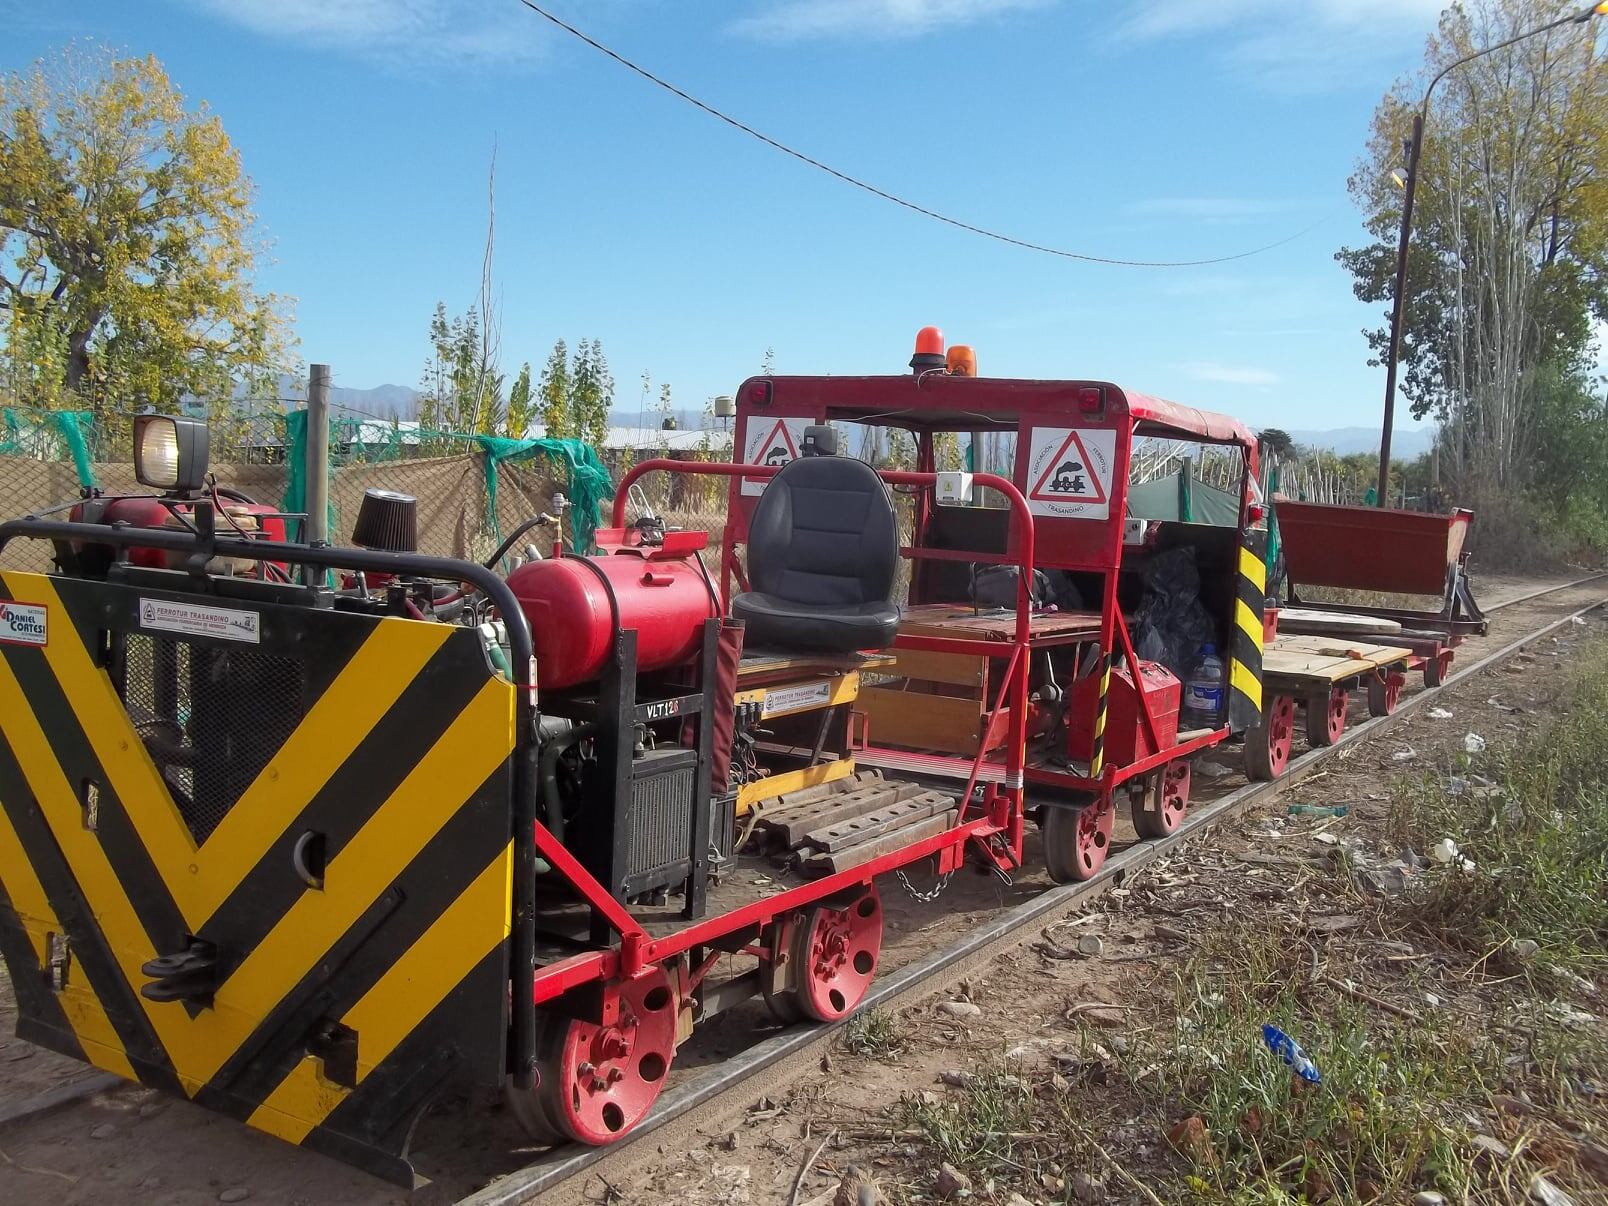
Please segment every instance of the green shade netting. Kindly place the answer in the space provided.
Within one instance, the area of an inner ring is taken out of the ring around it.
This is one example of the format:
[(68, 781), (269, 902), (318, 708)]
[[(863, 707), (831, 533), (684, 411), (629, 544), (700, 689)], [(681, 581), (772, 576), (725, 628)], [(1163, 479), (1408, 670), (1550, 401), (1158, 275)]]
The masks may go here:
[(95, 483), (87, 439), (93, 432), (93, 415), (87, 411), (22, 411), (15, 407), (0, 408), (0, 455), (38, 456), (39, 432), (50, 431), (64, 442), (75, 467), (81, 487), (93, 487)]
[(593, 549), (600, 505), (615, 496), (614, 483), (594, 449), (579, 439), (517, 439), (478, 435), (470, 437), (484, 449), (487, 487), (487, 515), (494, 537), (502, 538), (497, 519), (498, 467), (503, 461), (520, 461), (545, 456), (559, 463), (567, 472), (565, 493), (571, 505), (570, 543), (577, 551), (588, 552)]
[[(305, 514), (307, 493), (305, 443), (307, 431), (308, 411), (296, 410), (285, 414), (286, 487), (281, 503), (281, 510), (291, 514)], [(326, 507), (326, 531), (334, 532), (337, 524), (332, 488), (328, 495), (329, 501)]]
[[(340, 457), (348, 462), (375, 463), (405, 460), (410, 439), (415, 448), (456, 441), (474, 444), (483, 452), (486, 487), (485, 521), (496, 540), (502, 539), (497, 510), (500, 464), (546, 457), (558, 463), (565, 472), (563, 491), (571, 504), (569, 546), (584, 553), (593, 550), (600, 504), (614, 497), (614, 484), (593, 447), (577, 439), (519, 439), (402, 427), (388, 420), (342, 417), (331, 419), (330, 443), (332, 450), (344, 449)], [(287, 487), (282, 506), (288, 512), (305, 510), (305, 444), (308, 412), (300, 409), (286, 415)], [(329, 528), (336, 527), (332, 504)]]
[(1280, 474), (1277, 468), (1270, 470), (1264, 495), (1269, 501), (1267, 513), (1268, 531), (1268, 539), (1265, 560), (1266, 567), (1271, 572), (1277, 561), (1282, 542), (1278, 523), (1276, 503), (1271, 502), (1280, 489)]
[(1197, 480), (1190, 480), (1184, 470), (1128, 488), (1127, 513), (1133, 518), (1185, 522), (1233, 527), (1239, 523), (1239, 500), (1236, 496)]

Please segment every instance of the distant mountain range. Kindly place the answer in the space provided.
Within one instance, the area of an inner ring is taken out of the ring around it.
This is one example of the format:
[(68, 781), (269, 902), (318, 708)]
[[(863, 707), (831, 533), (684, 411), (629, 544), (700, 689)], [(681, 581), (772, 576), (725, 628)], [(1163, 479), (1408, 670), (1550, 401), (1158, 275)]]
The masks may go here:
[[(1377, 427), (1347, 427), (1327, 430), (1303, 430), (1285, 429), (1296, 443), (1303, 446), (1331, 451), (1340, 455), (1362, 452), (1378, 452), (1381, 430)], [(1430, 427), (1397, 429), (1393, 432), (1391, 451), (1393, 459), (1411, 460), (1430, 451), (1433, 442), (1435, 429)]]
[[(338, 408), (378, 418), (406, 420), (416, 419), (421, 396), (419, 391), (405, 385), (386, 384), (370, 388), (331, 387), (331, 403)], [(1358, 426), (1321, 430), (1286, 429), (1294, 441), (1303, 446), (1328, 450), (1341, 455), (1378, 451), (1379, 428)], [(1431, 427), (1396, 429), (1392, 442), (1392, 457), (1410, 460), (1430, 451), (1435, 431)], [(615, 408), (612, 417), (613, 426), (625, 428), (659, 429), (665, 416), (659, 411), (628, 412)], [(722, 427), (720, 421), (704, 416), (701, 408), (672, 410), (679, 430)], [(281, 376), (278, 393), (283, 400), (305, 398), (305, 379)]]
[[(337, 386), (331, 387), (331, 404), (335, 407), (378, 418), (409, 420), (417, 417), (420, 392), (407, 386), (387, 384), (370, 388), (356, 388)], [(306, 398), (306, 378), (282, 374), (278, 378), (276, 390), (279, 401), (289, 410)], [(243, 397), (246, 391), (242, 385), (237, 392)]]

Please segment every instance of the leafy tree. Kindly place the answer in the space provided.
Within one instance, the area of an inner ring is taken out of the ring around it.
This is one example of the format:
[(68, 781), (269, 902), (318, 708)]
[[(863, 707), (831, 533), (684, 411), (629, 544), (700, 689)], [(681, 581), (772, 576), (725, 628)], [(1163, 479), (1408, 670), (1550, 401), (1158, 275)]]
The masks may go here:
[(252, 186), (220, 121), (203, 106), (190, 108), (155, 58), (131, 59), (89, 49), (73, 49), (0, 79), (0, 305), (8, 381), (25, 401), (53, 404), (65, 392), (173, 410), (186, 396), (228, 400), (236, 383), (265, 381), (282, 362), (290, 335), (284, 299), (258, 292), (253, 283), (259, 249), (253, 237)]
[(531, 379), (531, 368), (528, 362), (522, 365), (509, 394), (506, 419), (507, 435), (512, 438), (521, 439), (526, 438), (537, 414), (537, 407)]
[[(1445, 446), (1454, 469), (1473, 470), (1495, 482), (1525, 475), (1537, 433), (1537, 381), (1547, 365), (1569, 374), (1583, 371), (1593, 316), (1608, 318), (1608, 73), (1596, 58), (1592, 32), (1571, 24), (1452, 70), (1434, 92), (1420, 164), (1403, 333), (1404, 393), (1415, 415), (1436, 414), (1451, 435)], [(1368, 149), (1349, 184), (1375, 242), (1337, 253), (1362, 301), (1387, 305), (1391, 301), (1402, 195), (1390, 180), (1424, 88), (1433, 75), (1457, 59), (1578, 9), (1574, 0), (1470, 0), (1445, 11), (1419, 79), (1399, 81), (1376, 110)], [(1388, 326), (1366, 333), (1377, 354), (1388, 348)]]
[(574, 360), (571, 393), (572, 409), (578, 437), (599, 450), (606, 440), (615, 385), (599, 340), (583, 340), (577, 346)]
[(1280, 460), (1290, 460), (1296, 453), (1296, 443), (1286, 431), (1276, 428), (1268, 428), (1259, 433), (1259, 441), (1266, 450)]
[(425, 428), (464, 433), (496, 434), (504, 425), (503, 377), (487, 359), (486, 344), (477, 307), (470, 307), (463, 316), (448, 320), (444, 305), (438, 302), (430, 327), (431, 354), (421, 379), (420, 420)]
[(573, 387), (569, 353), (564, 340), (560, 339), (555, 344), (540, 377), (538, 390), (545, 433), (548, 438), (571, 438), (577, 433), (572, 402)]

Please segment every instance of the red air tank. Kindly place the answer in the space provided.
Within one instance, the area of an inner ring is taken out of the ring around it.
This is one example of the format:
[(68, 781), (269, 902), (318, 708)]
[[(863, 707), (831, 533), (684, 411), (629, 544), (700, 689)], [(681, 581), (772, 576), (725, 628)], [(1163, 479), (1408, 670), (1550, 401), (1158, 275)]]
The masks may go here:
[(531, 625), (540, 687), (558, 689), (598, 679), (610, 656), (615, 628), (608, 587), (612, 589), (619, 611), (619, 628), (636, 630), (638, 671), (663, 669), (691, 659), (700, 649), (704, 621), (722, 614), (717, 594), (692, 558), (650, 559), (630, 549), (611, 556), (571, 557), (530, 562), (515, 569), (506, 580)]

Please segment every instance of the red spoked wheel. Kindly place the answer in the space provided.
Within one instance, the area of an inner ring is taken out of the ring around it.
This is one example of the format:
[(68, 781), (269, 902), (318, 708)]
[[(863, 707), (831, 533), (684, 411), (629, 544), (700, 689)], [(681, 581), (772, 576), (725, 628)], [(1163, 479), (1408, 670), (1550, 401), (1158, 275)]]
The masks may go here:
[(848, 1015), (861, 1003), (876, 973), (883, 937), (883, 912), (875, 886), (868, 886), (864, 893), (846, 906), (816, 904), (789, 918), (780, 921), (772, 945), (773, 952), (784, 952), (790, 964), (788, 986), (780, 991), (766, 991), (766, 1000), (780, 1021), (791, 1022), (807, 1018), (819, 1021), (835, 1021)]
[(1041, 826), (1046, 868), (1052, 879), (1058, 883), (1079, 882), (1089, 880), (1100, 870), (1109, 852), (1114, 825), (1115, 808), (1107, 797), (1077, 808), (1045, 806)]
[(842, 910), (821, 904), (810, 907), (792, 938), (797, 1001), (805, 1016), (820, 1021), (836, 1021), (853, 1011), (864, 997), (874, 977), (880, 955), (883, 933), (883, 914), (876, 890), (869, 887), (864, 895)]
[(1274, 695), (1269, 699), (1257, 724), (1247, 731), (1245, 741), (1246, 774), (1253, 780), (1270, 781), (1281, 776), (1289, 763), (1295, 720), (1295, 701), (1289, 695)]
[(1376, 673), (1368, 682), (1368, 703), (1370, 715), (1374, 717), (1386, 716), (1394, 712), (1397, 706), (1405, 680), (1405, 674), (1392, 670), (1381, 675)]
[(1327, 696), (1319, 695), (1308, 700), (1305, 711), (1306, 730), (1309, 742), (1314, 747), (1324, 747), (1334, 745), (1343, 733), (1346, 726), (1350, 692), (1343, 686), (1334, 686)]
[(551, 1144), (572, 1141), (594, 1146), (609, 1144), (629, 1132), (650, 1111), (663, 1086), (676, 1046), (676, 998), (664, 969), (656, 967), (620, 987), (619, 1018), (613, 1025), (601, 1026), (548, 1011), (538, 1019), (537, 1050), (538, 1083), (529, 1090), (509, 1089), (510, 1110), (534, 1140)]
[(1449, 673), (1453, 660), (1453, 653), (1448, 650), (1426, 657), (1423, 666), (1423, 677), (1426, 688), (1439, 688)]
[(1141, 839), (1163, 838), (1177, 831), (1187, 814), (1191, 780), (1191, 768), (1188, 760), (1180, 759), (1166, 766), (1140, 800), (1135, 801), (1131, 813), (1134, 828)]

